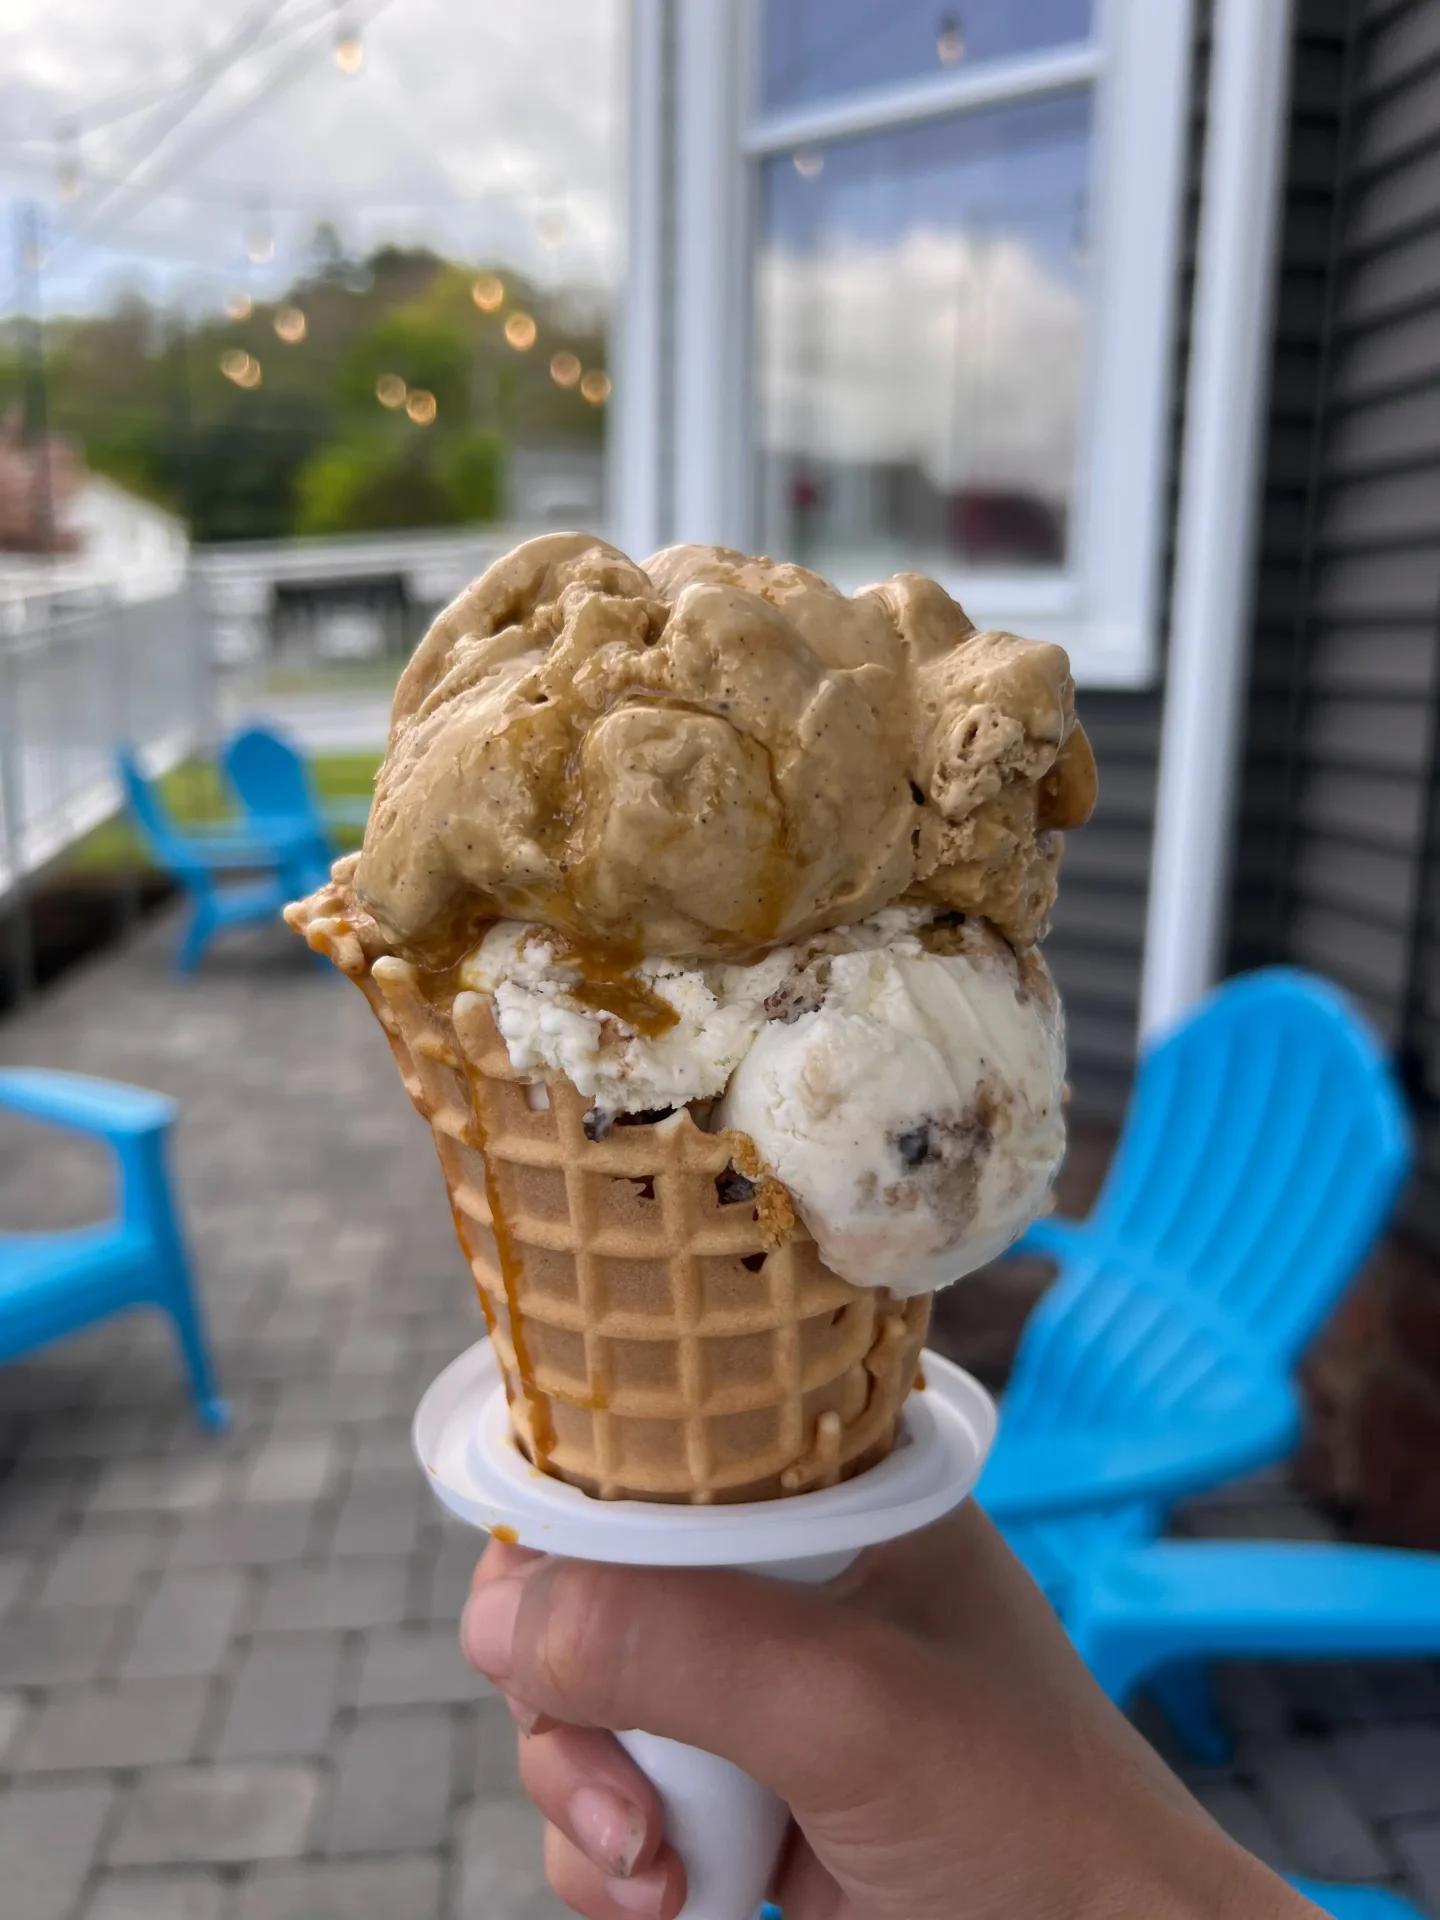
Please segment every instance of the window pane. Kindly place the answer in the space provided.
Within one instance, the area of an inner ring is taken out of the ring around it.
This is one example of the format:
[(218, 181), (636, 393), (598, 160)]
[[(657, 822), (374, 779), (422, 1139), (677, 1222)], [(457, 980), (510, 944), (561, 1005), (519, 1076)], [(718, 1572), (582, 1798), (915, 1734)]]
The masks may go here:
[(925, 0), (763, 0), (759, 91), (764, 109), (771, 110), (934, 75), (979, 63), (1029, 54), (1085, 40), (1092, 27), (1093, 0), (954, 0), (954, 4)]
[(758, 499), (765, 546), (848, 580), (905, 567), (942, 572), (961, 566), (1053, 568), (1063, 563), (1072, 495), (1085, 322), (1085, 229), (1091, 117), (1088, 92), (914, 126), (770, 159), (763, 168), (762, 235), (757, 269)]

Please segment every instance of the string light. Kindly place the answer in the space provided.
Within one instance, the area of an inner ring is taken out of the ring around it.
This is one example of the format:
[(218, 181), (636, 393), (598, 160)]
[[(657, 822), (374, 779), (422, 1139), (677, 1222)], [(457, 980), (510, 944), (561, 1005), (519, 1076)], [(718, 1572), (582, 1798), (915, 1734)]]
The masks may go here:
[(546, 250), (555, 251), (565, 242), (566, 222), (564, 211), (553, 209), (541, 213), (537, 220), (537, 230), (540, 243)]
[(234, 291), (227, 296), (225, 304), (228, 316), (234, 321), (242, 322), (250, 318), (253, 310), (253, 303), (249, 294), (242, 291)]
[(275, 239), (267, 218), (262, 212), (253, 217), (245, 242), (247, 257), (255, 265), (268, 264), (275, 256)]
[(405, 409), (410, 419), (417, 424), (428, 425), (435, 420), (438, 410), (435, 395), (424, 389), (412, 389), (405, 401)]
[(403, 378), (393, 373), (385, 373), (380, 376), (376, 384), (376, 396), (382, 406), (393, 411), (405, 405), (407, 394), (407, 385)]
[(955, 67), (963, 61), (966, 51), (965, 38), (959, 22), (953, 15), (946, 15), (941, 18), (936, 45), (937, 58), (944, 67)]
[(822, 172), (824, 165), (824, 154), (814, 149), (807, 149), (795, 153), (793, 157), (793, 165), (796, 172), (802, 178), (808, 180), (816, 178)]
[(340, 73), (348, 77), (356, 75), (362, 68), (364, 61), (364, 49), (357, 26), (349, 18), (341, 6), (337, 5), (336, 34), (333, 56), (334, 64)]
[(57, 188), (61, 203), (70, 204), (79, 198), (82, 184), (78, 129), (73, 121), (63, 121), (59, 127), (57, 137), (60, 149), (57, 170)]
[(591, 404), (598, 406), (604, 404), (611, 394), (611, 381), (606, 373), (596, 368), (586, 372), (580, 382), (580, 390), (584, 399)]
[(534, 345), (538, 330), (535, 320), (527, 313), (516, 311), (507, 318), (504, 329), (506, 340), (515, 351), (527, 351)]
[(503, 303), (505, 296), (504, 282), (494, 273), (486, 273), (477, 277), (471, 288), (472, 300), (478, 309), (487, 313), (496, 311)]
[(236, 385), (245, 389), (252, 389), (261, 385), (262, 375), (261, 363), (255, 357), (240, 349), (229, 349), (220, 356), (219, 364), (222, 374)]
[(305, 339), (307, 331), (307, 321), (304, 312), (296, 306), (286, 306), (278, 310), (273, 321), (274, 331), (281, 340), (288, 344), (297, 344)]
[(550, 362), (550, 374), (555, 383), (563, 388), (570, 388), (576, 385), (581, 376), (581, 363), (575, 355), (567, 350), (555, 353)]

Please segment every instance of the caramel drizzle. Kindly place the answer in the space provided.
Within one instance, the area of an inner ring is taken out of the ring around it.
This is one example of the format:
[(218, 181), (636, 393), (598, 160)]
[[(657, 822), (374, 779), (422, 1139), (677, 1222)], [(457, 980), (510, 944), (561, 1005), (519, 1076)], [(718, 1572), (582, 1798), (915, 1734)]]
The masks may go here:
[(492, 1231), (506, 1301), (510, 1335), (516, 1367), (529, 1416), (536, 1465), (545, 1470), (553, 1454), (556, 1438), (548, 1398), (540, 1389), (525, 1330), (520, 1295), (524, 1264), (503, 1206), (500, 1183), (488, 1152), (480, 1113), (478, 1076), (466, 1061), (466, 1075), (470, 1084), (473, 1136), (471, 1143), (479, 1153), (483, 1164)]
[(561, 931), (551, 934), (556, 960), (578, 971), (580, 979), (565, 989), (571, 999), (589, 1010), (610, 1015), (642, 1038), (655, 1038), (678, 1025), (679, 1015), (666, 999), (636, 974), (635, 967), (641, 956), (632, 950), (605, 947)]
[[(547, 1397), (538, 1386), (536, 1372), (525, 1333), (520, 1295), (524, 1264), (503, 1207), (500, 1182), (489, 1154), (482, 1118), (481, 1091), (482, 1078), (465, 1059), (471, 1121), (466, 1142), (478, 1152), (484, 1170), (486, 1193), (497, 1260), (506, 1301), (510, 1338), (520, 1385), (529, 1416), (536, 1465), (546, 1470), (557, 1440)], [(453, 1024), (453, 1002), (459, 986), (457, 966), (420, 976), (421, 988), (429, 1002)], [(469, 1223), (452, 1202), (451, 1211), (461, 1249), (467, 1259), (491, 1335), (496, 1331), (495, 1315), (475, 1272), (476, 1250)], [(511, 1401), (510, 1387), (506, 1381), (507, 1402)]]

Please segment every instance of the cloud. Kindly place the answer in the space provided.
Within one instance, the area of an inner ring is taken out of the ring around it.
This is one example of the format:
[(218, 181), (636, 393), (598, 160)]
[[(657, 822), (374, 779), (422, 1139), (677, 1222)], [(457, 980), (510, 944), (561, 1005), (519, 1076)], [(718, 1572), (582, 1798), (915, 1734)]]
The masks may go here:
[[(259, 38), (134, 178), (161, 190), (144, 206), (121, 194), (99, 209), (81, 237), (54, 247), (50, 289), (67, 304), (91, 305), (120, 273), (172, 293), (186, 285), (216, 299), (222, 286), (248, 277), (256, 294), (275, 290), (305, 265), (309, 238), (321, 217), (334, 221), (352, 252), (386, 241), (425, 242), (462, 257), (496, 256), (551, 281), (609, 284), (617, 271), (620, 0), (387, 0), (364, 30), (365, 62), (359, 76), (345, 80), (331, 63), (335, 13), (328, 0), (292, 0), (217, 8), (211, 0), (7, 0), (0, 20), (0, 193), (37, 197), (48, 208), (52, 234), (62, 234), (72, 213), (57, 201), (57, 127), (131, 90), (157, 89), (169, 98), (149, 111), (87, 132), (80, 147), (87, 184), (79, 209), (131, 172), (186, 74), (256, 12), (274, 14)], [(245, 239), (261, 208), (277, 242), (274, 262), (259, 269), (245, 261)], [(538, 231), (542, 215), (553, 240), (557, 213), (563, 220), (564, 240), (547, 252)], [(377, 0), (356, 0), (357, 18), (377, 11)], [(205, 142), (233, 114), (222, 138)]]
[(1069, 494), (1081, 386), (1084, 302), (1030, 247), (1012, 238), (980, 238), (917, 226), (889, 247), (846, 240), (819, 257), (772, 245), (759, 258), (761, 441), (768, 451), (846, 462), (917, 464), (941, 492), (974, 485), (1022, 489), (1059, 502)]

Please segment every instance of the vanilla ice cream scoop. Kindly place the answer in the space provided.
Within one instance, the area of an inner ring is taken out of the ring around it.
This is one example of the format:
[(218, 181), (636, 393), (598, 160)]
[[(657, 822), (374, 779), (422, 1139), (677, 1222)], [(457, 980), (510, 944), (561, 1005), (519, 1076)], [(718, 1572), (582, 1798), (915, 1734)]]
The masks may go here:
[(768, 1170), (787, 1188), (830, 1269), (852, 1282), (910, 1295), (936, 1289), (996, 1257), (1043, 1208), (1063, 1151), (1064, 1028), (1053, 981), (1034, 949), (1019, 955), (987, 925), (930, 907), (902, 905), (740, 965), (648, 959), (628, 969), (608, 966), (542, 926), (499, 922), (460, 968), (461, 986), (488, 995), (513, 1068), (531, 1078), (561, 1075), (592, 1100), (586, 1131), (602, 1139), (617, 1117), (716, 1101), (708, 1124), (749, 1134)]
[(715, 1122), (750, 1135), (768, 1169), (788, 1188), (828, 1267), (856, 1285), (883, 1285), (901, 1296), (934, 1290), (997, 1257), (1043, 1209), (1064, 1149), (1064, 1042), (1059, 1000), (1044, 962), (1032, 951), (1020, 956), (982, 924), (969, 922), (859, 951), (834, 953), (791, 979), (789, 1016), (768, 1020), (733, 1073)]

